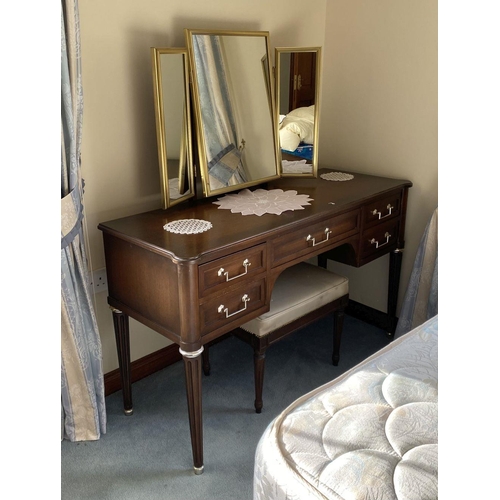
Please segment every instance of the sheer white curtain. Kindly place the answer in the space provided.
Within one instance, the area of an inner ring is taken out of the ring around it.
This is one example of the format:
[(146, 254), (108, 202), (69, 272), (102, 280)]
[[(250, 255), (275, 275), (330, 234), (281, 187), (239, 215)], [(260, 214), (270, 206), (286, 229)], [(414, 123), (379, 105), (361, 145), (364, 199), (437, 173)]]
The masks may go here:
[(396, 338), (408, 332), (438, 314), (438, 209), (436, 208), (428, 223), (421, 239), (404, 299), (395, 334)]
[(106, 419), (101, 344), (89, 286), (87, 259), (84, 244), (83, 219), (83, 183), (80, 170), (80, 152), (83, 99), (81, 76), (78, 0), (62, 0), (61, 17), (61, 223), (61, 391), (62, 413), (62, 437), (73, 441), (96, 440), (106, 431)]

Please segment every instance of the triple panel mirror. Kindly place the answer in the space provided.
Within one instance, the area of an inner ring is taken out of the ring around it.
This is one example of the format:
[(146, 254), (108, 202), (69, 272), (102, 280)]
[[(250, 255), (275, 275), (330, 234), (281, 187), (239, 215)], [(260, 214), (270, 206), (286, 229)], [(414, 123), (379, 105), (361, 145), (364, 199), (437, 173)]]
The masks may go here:
[[(187, 48), (152, 48), (153, 74), (158, 149), (163, 209), (200, 194), (195, 191), (193, 153), (196, 157), (204, 197), (212, 196), (257, 185), (282, 176), (317, 176), (317, 150), (320, 74), (320, 48), (275, 48), (276, 65), (275, 74), (271, 63), (268, 32), (252, 31), (222, 31), (185, 29)], [(194, 116), (194, 128), (190, 116)]]

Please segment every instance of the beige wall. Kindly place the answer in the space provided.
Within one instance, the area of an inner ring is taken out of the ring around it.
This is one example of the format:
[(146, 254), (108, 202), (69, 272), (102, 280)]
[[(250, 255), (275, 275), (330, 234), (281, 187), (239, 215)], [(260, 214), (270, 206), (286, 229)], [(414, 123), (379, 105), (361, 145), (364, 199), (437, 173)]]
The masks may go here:
[[(270, 31), (272, 51), (277, 46), (323, 46), (323, 83), (319, 146), (320, 164), (363, 172), (410, 179), (415, 185), (410, 191), (401, 297), (404, 291), (421, 233), (437, 202), (437, 2), (426, 0), (415, 2), (399, 0), (311, 0), (305, 8), (302, 0), (216, 0), (211, 2), (172, 0), (109, 0), (102, 2), (88, 0), (79, 4), (81, 28), (84, 111), (82, 153), (82, 169), (85, 182), (85, 207), (92, 270), (105, 267), (101, 232), (96, 229), (99, 222), (160, 207), (160, 188), (154, 118), (150, 46), (185, 46), (183, 28), (201, 28)], [(361, 269), (339, 268), (351, 276), (351, 298), (384, 310), (387, 260), (382, 259)], [(106, 303), (106, 292), (95, 295), (97, 317), (103, 346), (104, 373), (117, 368), (112, 318)], [(131, 319), (131, 353), (133, 361), (167, 345), (169, 341)]]
[[(327, 5), (327, 20), (323, 67), (323, 87), (320, 125), (319, 164), (360, 172), (412, 180), (413, 185), (409, 193), (405, 246), (399, 300), (398, 313), (404, 294), (420, 238), (427, 222), (438, 203), (438, 115), (437, 0), (328, 0)], [(388, 256), (359, 269), (331, 263), (328, 268), (347, 274), (350, 279), (350, 297), (356, 301), (386, 311)]]
[[(102, 236), (96, 225), (100, 222), (160, 207), (160, 186), (157, 154), (150, 46), (164, 47), (185, 46), (184, 28), (250, 30), (270, 31), (271, 37), (271, 51), (276, 46), (324, 45), (326, 0), (311, 0), (305, 9), (303, 1), (295, 0), (217, 0), (210, 2), (202, 0), (141, 0), (108, 0), (104, 2), (88, 0), (79, 3), (81, 31), (84, 110), (82, 148), (82, 170), (85, 181), (85, 208), (92, 270), (105, 267)], [(105, 373), (118, 367), (111, 314), (106, 303), (106, 292), (95, 295), (97, 319), (103, 346), (103, 364)], [(169, 344), (166, 339), (131, 319), (131, 357), (135, 360)]]

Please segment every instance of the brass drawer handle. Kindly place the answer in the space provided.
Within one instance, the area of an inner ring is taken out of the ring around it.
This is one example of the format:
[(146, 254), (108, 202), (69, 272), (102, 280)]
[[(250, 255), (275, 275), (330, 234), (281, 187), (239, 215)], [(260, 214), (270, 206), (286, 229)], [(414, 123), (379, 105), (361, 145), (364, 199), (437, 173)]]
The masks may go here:
[(380, 245), (379, 242), (373, 238), (370, 240), (368, 241), (372, 244), (375, 244), (377, 249), (389, 243), (390, 237), (391, 239), (391, 234), (388, 233), (390, 232), (387, 232), (383, 235), (386, 237), (386, 241)]
[(251, 264), (249, 260), (245, 259), (242, 264), (244, 266), (245, 270), (244, 272), (238, 275), (231, 278), (228, 277), (228, 272), (223, 269), (225, 268), (220, 268), (218, 272), (218, 276), (220, 276), (225, 275), (226, 279), (226, 282), (230, 281), (245, 275), (248, 273), (248, 268)]
[(218, 308), (218, 312), (220, 313), (224, 311), (226, 316), (226, 318), (228, 318), (242, 312), (247, 309), (247, 304), (250, 300), (250, 299), (247, 294), (244, 294), (241, 299), (244, 303), (244, 307), (241, 309), (234, 312), (235, 313), (228, 314), (228, 308), (221, 304)]
[(386, 215), (382, 216), (381, 212), (376, 209), (375, 208), (372, 212), (372, 215), (378, 215), (379, 220), (387, 217), (391, 215), (392, 214), (392, 210), (394, 207), (390, 204), (388, 204), (387, 207), (386, 207), (389, 212)]
[(316, 244), (315, 238), (310, 235), (310, 234), (306, 237), (306, 241), (312, 241), (312, 245), (313, 247), (326, 242), (329, 240), (329, 237), (332, 232), (329, 228), (325, 228), (324, 232), (326, 235), (326, 239), (323, 240), (317, 243)]

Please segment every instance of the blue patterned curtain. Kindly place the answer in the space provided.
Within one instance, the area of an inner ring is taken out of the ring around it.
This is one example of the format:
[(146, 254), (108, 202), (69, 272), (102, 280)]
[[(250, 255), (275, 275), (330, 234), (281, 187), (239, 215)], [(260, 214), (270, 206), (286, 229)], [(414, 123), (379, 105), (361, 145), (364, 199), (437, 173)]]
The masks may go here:
[(82, 123), (83, 99), (81, 76), (78, 0), (62, 0), (61, 23), (61, 147), (61, 374), (62, 421), (62, 437), (73, 441), (96, 440), (106, 432), (106, 418), (101, 344), (89, 286), (87, 259), (84, 244), (83, 221), (83, 183), (80, 170), (80, 150)]
[(408, 332), (438, 314), (438, 210), (437, 207), (428, 223), (421, 239), (404, 299), (395, 334), (396, 338)]

